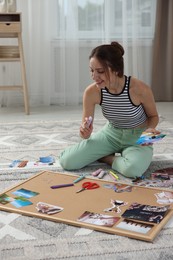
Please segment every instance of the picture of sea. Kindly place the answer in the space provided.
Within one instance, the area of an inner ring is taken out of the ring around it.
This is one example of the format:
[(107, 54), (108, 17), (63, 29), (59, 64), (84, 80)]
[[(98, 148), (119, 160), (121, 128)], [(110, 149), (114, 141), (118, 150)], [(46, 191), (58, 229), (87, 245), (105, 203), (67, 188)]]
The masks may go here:
[(14, 195), (24, 197), (22, 198), (27, 198), (28, 199), (39, 194), (38, 192), (34, 192), (26, 189), (21, 188), (23, 189), (19, 189), (19, 190), (13, 192)]
[(30, 205), (34, 204), (33, 203), (26, 199), (22, 197), (17, 197), (11, 202), (10, 202), (12, 205), (18, 208)]

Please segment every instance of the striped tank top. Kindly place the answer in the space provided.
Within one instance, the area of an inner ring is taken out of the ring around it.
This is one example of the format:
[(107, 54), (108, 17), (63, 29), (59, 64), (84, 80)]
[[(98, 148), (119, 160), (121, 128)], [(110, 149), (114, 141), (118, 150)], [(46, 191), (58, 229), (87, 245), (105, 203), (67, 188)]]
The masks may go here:
[(137, 127), (146, 121), (147, 117), (147, 116), (142, 105), (134, 105), (130, 97), (129, 93), (130, 77), (125, 76), (125, 84), (123, 89), (121, 93), (119, 94), (111, 94), (107, 88), (101, 89), (101, 100), (100, 104), (102, 108), (102, 111), (103, 115), (110, 123), (112, 125), (116, 128), (133, 128)]

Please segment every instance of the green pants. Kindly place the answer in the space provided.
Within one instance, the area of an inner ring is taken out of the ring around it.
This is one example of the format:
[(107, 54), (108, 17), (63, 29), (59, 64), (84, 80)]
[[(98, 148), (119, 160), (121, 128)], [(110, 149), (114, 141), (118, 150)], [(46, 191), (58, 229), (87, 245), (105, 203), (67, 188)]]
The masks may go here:
[(75, 170), (80, 169), (101, 158), (107, 155), (120, 152), (121, 156), (116, 157), (112, 165), (112, 169), (118, 172), (127, 177), (135, 177), (140, 176), (146, 171), (150, 164), (152, 159), (153, 153), (153, 146), (146, 146), (136, 145), (136, 141), (144, 130), (145, 129), (122, 129), (114, 128), (111, 124), (107, 123), (101, 130), (96, 133), (92, 134), (89, 139), (85, 139), (80, 142), (79, 143), (67, 148), (60, 154), (59, 161), (62, 167), (66, 170)]

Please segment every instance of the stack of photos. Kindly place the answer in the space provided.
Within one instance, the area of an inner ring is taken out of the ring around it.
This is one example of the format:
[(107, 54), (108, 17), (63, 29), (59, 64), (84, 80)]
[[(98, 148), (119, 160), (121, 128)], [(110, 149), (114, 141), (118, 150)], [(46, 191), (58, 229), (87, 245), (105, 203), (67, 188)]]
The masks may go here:
[(132, 203), (131, 206), (121, 215), (126, 219), (133, 219), (146, 222), (155, 223), (160, 223), (169, 209), (169, 205), (161, 206), (157, 206), (145, 205), (137, 203)]

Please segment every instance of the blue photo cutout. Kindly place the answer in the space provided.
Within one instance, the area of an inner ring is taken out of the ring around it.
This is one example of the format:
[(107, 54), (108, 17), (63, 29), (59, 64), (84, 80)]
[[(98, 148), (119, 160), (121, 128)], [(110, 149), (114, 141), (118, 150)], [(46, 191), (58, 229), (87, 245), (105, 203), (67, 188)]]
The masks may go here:
[(162, 140), (166, 135), (164, 134), (160, 134), (156, 135), (152, 133), (143, 132), (139, 139), (137, 140), (136, 144), (142, 145), (143, 144), (148, 144), (152, 143), (151, 144), (158, 141)]

